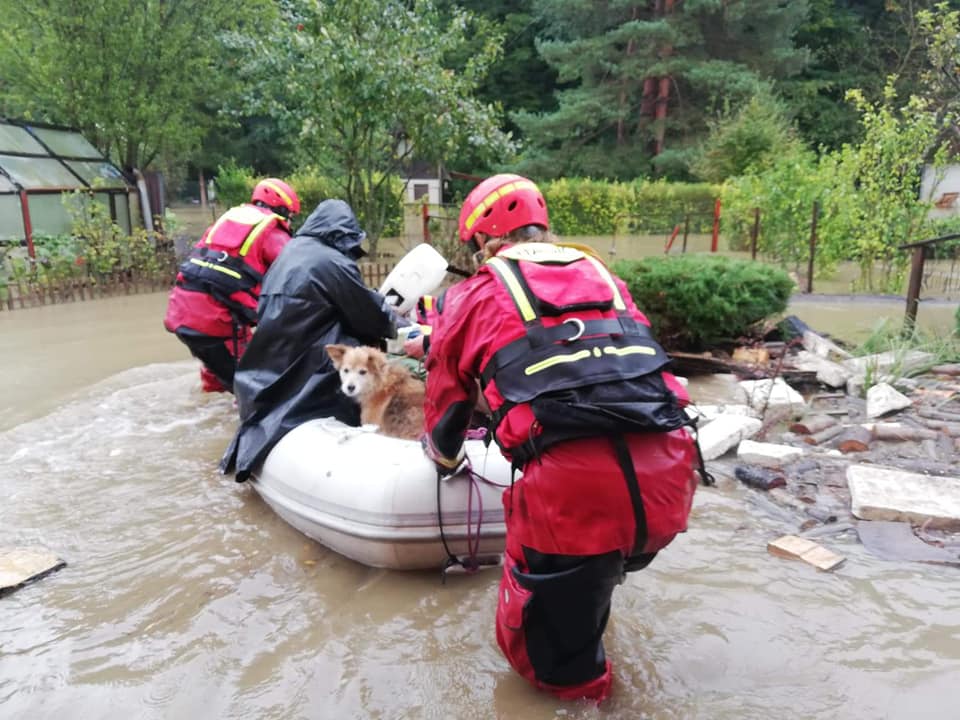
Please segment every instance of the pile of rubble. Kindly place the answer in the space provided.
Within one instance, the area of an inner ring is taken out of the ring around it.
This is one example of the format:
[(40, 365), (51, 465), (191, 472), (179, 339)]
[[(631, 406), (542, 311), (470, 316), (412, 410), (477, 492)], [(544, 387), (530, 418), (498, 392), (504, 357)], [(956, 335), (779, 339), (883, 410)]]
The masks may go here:
[[(809, 538), (856, 532), (868, 550), (889, 558), (960, 565), (960, 365), (932, 366), (933, 356), (917, 351), (884, 353), (855, 358), (826, 338), (807, 329), (797, 352), (786, 346), (759, 349), (760, 355), (782, 353), (776, 362), (778, 377), (739, 381), (734, 389), (737, 400), (725, 404), (692, 406), (687, 412), (698, 418), (700, 445), (709, 470), (723, 482), (741, 482), (756, 490), (749, 498), (760, 510), (796, 527), (796, 534), (771, 543), (770, 552), (802, 558), (822, 569), (836, 568), (838, 556), (826, 558), (819, 547), (811, 548)], [(800, 379), (791, 383), (810, 392), (802, 394), (783, 378)]]

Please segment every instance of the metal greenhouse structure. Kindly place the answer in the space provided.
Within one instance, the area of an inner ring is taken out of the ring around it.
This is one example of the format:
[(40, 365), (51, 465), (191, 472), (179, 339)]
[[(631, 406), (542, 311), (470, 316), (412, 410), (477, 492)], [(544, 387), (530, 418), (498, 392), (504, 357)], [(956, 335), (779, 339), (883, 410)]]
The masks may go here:
[(33, 237), (60, 235), (70, 232), (71, 219), (62, 197), (79, 189), (93, 192), (94, 199), (109, 208), (111, 218), (128, 233), (141, 221), (140, 202), (137, 188), (78, 132), (68, 128), (0, 118), (0, 242), (18, 242), (26, 246), (30, 255), (34, 256)]

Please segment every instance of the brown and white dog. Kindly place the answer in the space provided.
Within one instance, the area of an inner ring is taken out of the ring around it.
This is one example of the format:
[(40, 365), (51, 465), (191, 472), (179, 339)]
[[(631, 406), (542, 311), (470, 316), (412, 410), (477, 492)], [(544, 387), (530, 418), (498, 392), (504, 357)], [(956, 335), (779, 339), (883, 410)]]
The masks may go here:
[(384, 353), (374, 347), (352, 347), (338, 344), (324, 346), (340, 376), (342, 392), (360, 404), (362, 423), (378, 425), (381, 433), (388, 436), (409, 439), (417, 439), (422, 435), (424, 423), (424, 383), (416, 378), (403, 366), (389, 361)]

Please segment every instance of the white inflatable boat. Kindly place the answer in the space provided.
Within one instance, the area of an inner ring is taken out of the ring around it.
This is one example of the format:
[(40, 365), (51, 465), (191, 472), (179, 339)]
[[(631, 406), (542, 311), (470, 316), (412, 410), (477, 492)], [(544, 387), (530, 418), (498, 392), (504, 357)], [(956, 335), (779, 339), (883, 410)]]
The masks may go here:
[(344, 556), (369, 566), (396, 569), (442, 568), (448, 558), (441, 535), (440, 518), (449, 550), (460, 558), (472, 554), (485, 563), (496, 562), (504, 548), (505, 531), (501, 494), (510, 481), (510, 467), (494, 444), (488, 448), (479, 440), (467, 440), (466, 447), (474, 472), (485, 480), (471, 479), (467, 474), (446, 480), (440, 486), (440, 510), (438, 514), (438, 488), (435, 467), (425, 458), (419, 442), (391, 438), (378, 434), (372, 426), (353, 428), (331, 419), (313, 420), (289, 432), (269, 454), (263, 466), (251, 479), (253, 487), (284, 520), (308, 536)]

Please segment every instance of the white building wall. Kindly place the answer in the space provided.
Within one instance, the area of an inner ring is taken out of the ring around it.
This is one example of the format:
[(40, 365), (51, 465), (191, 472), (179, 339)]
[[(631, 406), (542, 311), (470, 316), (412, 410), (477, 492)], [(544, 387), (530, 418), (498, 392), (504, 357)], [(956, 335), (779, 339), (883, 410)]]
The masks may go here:
[(421, 197), (425, 194), (430, 205), (439, 205), (441, 202), (441, 183), (440, 179), (434, 178), (410, 178), (407, 184), (406, 191), (406, 203), (422, 202)]
[(945, 193), (958, 193), (957, 199), (953, 201), (950, 207), (942, 208), (933, 207), (929, 213), (930, 217), (947, 217), (960, 215), (960, 164), (953, 164), (938, 168), (928, 165), (924, 165), (921, 182), (920, 196), (921, 200), (932, 200), (936, 202), (944, 198)]

